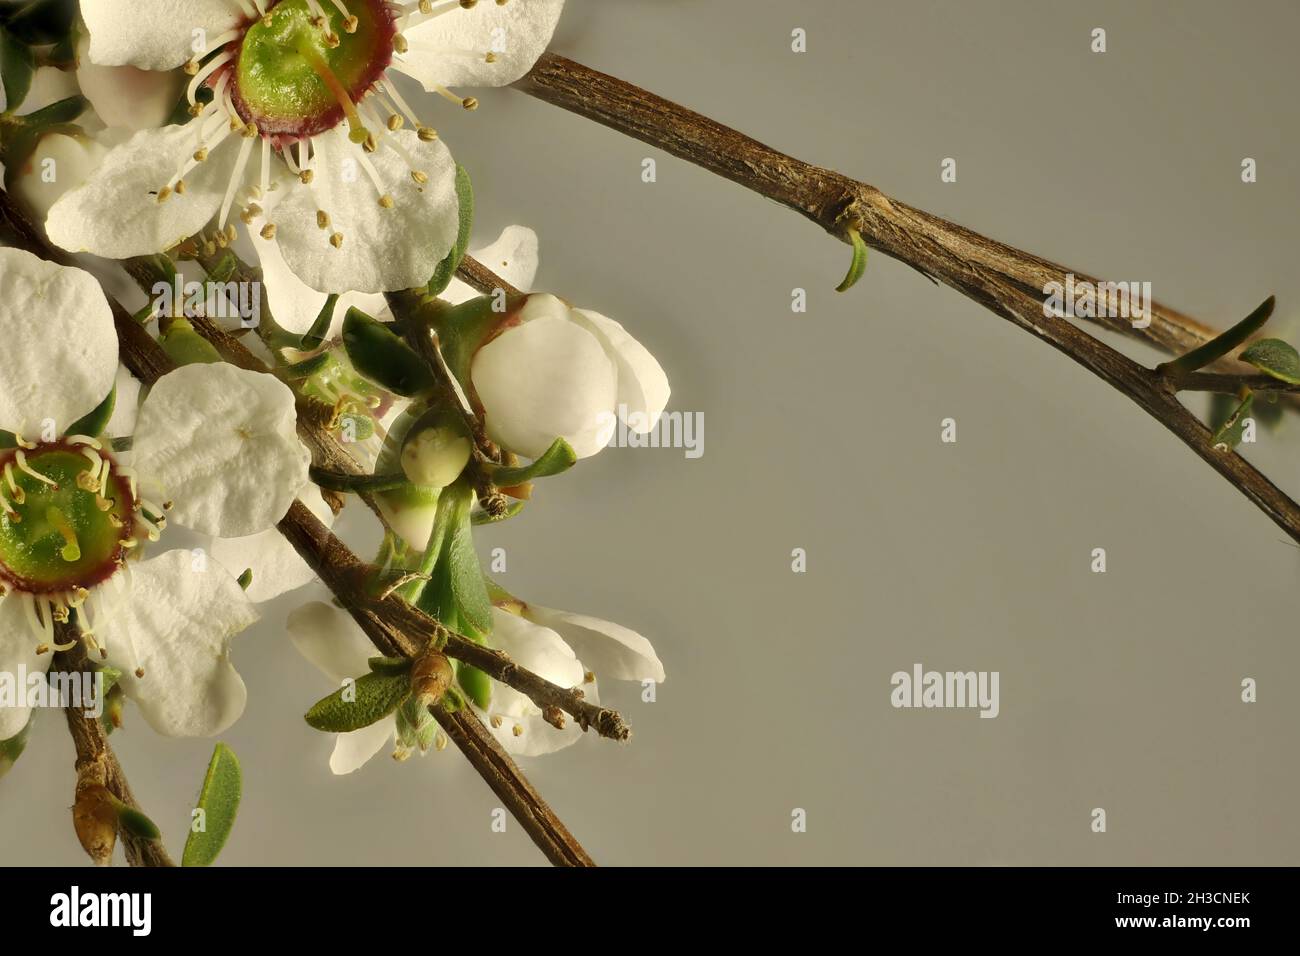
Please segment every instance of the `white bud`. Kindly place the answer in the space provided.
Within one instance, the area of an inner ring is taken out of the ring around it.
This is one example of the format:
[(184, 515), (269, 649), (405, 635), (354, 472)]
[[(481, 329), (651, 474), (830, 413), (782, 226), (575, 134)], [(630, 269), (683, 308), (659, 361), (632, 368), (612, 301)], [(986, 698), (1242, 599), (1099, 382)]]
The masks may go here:
[(401, 466), (408, 479), (418, 485), (433, 487), (443, 487), (451, 483), (460, 475), (470, 457), (470, 443), (464, 435), (448, 427), (433, 427), (422, 431), (408, 440), (401, 452)]

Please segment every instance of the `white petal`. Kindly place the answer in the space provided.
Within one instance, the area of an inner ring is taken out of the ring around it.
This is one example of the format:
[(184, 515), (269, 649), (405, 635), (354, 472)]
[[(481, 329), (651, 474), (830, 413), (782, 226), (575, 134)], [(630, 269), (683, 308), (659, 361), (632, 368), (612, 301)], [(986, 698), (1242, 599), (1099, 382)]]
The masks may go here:
[(52, 243), (74, 252), (85, 252), (116, 259), (161, 252), (199, 231), (219, 211), (237, 153), (236, 136), (229, 137), (184, 176), (186, 187), (184, 194), (173, 194), (163, 203), (157, 201), (158, 190), (174, 181), (183, 163), (198, 147), (199, 120), (187, 124), (138, 131), (127, 142), (110, 149), (100, 165), (85, 183), (62, 196), (51, 209), (45, 226)]
[[(455, 187), (455, 164), (442, 141), (423, 142), (410, 130), (382, 134), (378, 151), (369, 155), (348, 140), (344, 126), (312, 139), (317, 152), (312, 161), (314, 184), (293, 186), (275, 209), (276, 240), (287, 265), (305, 284), (319, 291), (376, 293), (423, 286), (456, 239), (459, 215)], [(391, 147), (392, 138), (429, 179), (422, 187), (411, 179), (412, 166)], [(391, 209), (379, 206), (380, 193), (363, 167), (367, 158), (376, 171), (379, 187), (395, 201)], [(316, 215), (323, 210), (330, 216), (330, 229), (320, 229)], [(334, 231), (343, 234), (342, 246), (336, 249), (329, 240)]]
[(658, 362), (642, 344), (630, 335), (620, 323), (596, 312), (575, 308), (572, 313), (576, 321), (585, 321), (589, 330), (599, 338), (618, 368), (618, 391), (617, 400), (621, 413), (626, 413), (628, 427), (639, 432), (648, 432), (654, 428), (668, 401), (670, 389), (666, 374)]
[[(489, 640), (492, 645), (505, 651), (520, 665), (563, 687), (583, 686), (584, 692), (594, 702), (594, 684), (583, 684), (584, 669), (564, 642), (554, 631), (534, 624), (516, 615), (493, 608), (493, 632)], [(583, 732), (570, 718), (561, 731), (542, 719), (540, 709), (525, 695), (495, 680), (492, 684), (492, 696), (487, 713), (476, 709), (484, 719), (485, 724), (507, 752), (521, 757), (546, 754), (568, 746), (580, 739)], [(501, 717), (500, 727), (492, 727), (491, 716)], [(523, 732), (517, 735), (513, 731), (517, 725)]]
[(197, 52), (192, 48), (195, 30), (203, 30), (209, 40), (235, 27), (242, 19), (238, 5), (230, 0), (87, 0), (81, 0), (81, 13), (90, 34), (90, 59), (99, 64), (112, 65), (130, 64), (148, 70), (167, 70), (181, 66)]
[(0, 376), (0, 430), (40, 432), (43, 419), (52, 419), (59, 433), (98, 405), (111, 389), (117, 369), (117, 342), (111, 310), (94, 277), (81, 270), (50, 263), (19, 249), (0, 248), (0, 347), (3, 351), (3, 372)]
[(113, 413), (105, 429), (105, 434), (110, 437), (125, 437), (134, 434), (140, 402), (141, 382), (128, 370), (123, 366), (119, 366), (116, 375), (116, 396)]
[(619, 624), (581, 614), (529, 604), (524, 612), (533, 622), (552, 629), (574, 650), (583, 664), (601, 677), (624, 680), (664, 682), (664, 669), (651, 644), (645, 637)]
[(13, 193), (22, 203), (35, 222), (44, 223), (51, 207), (66, 193), (84, 183), (101, 163), (107, 152), (106, 148), (89, 137), (52, 133), (42, 137), (26, 163), (13, 180)]
[(336, 735), (335, 746), (329, 761), (330, 770), (337, 775), (343, 775), (351, 773), (358, 769), (383, 748), (396, 735), (396, 722), (394, 717), (390, 716), (359, 730)]
[[(479, 3), (470, 9), (454, 10), (403, 30), (411, 50), (396, 57), (393, 67), (419, 80), (431, 93), (438, 86), (505, 86), (517, 80), (530, 70), (549, 44), (562, 12), (564, 0), (518, 0), (504, 5), (490, 2)], [(487, 62), (487, 52), (494, 52), (494, 62)]]
[(280, 520), (306, 484), (310, 454), (296, 435), (296, 411), (292, 391), (272, 376), (223, 364), (187, 365), (159, 378), (140, 409), (132, 463), (145, 487), (155, 487), (176, 502), (171, 515), (177, 523), (201, 533), (225, 537), (240, 537), (266, 530)]
[(538, 457), (560, 436), (566, 439), (580, 458), (593, 455), (604, 447), (613, 431), (617, 376), (615, 367), (598, 338), (582, 327), (551, 312), (547, 304), (554, 296), (532, 296), (521, 312), (521, 324), (505, 331), (480, 349), (472, 362), (472, 382), (485, 410), (487, 431), (495, 441), (524, 456)]
[(145, 70), (132, 66), (109, 66), (96, 64), (82, 51), (76, 70), (77, 82), (97, 115), (106, 126), (137, 130), (160, 127), (168, 121), (179, 100), (186, 78), (183, 73)]
[(14, 681), (15, 702), (13, 706), (0, 706), (0, 741), (7, 740), (17, 735), (29, 721), (30, 709), (26, 704), (27, 685), (19, 683), (20, 672), (45, 674), (49, 669), (53, 658), (51, 650), (39, 656), (34, 652), (40, 641), (29, 629), (23, 605), (24, 597), (11, 592), (0, 598), (0, 673)]
[[(263, 286), (271, 313), (278, 325), (292, 333), (301, 334), (309, 331), (327, 300), (328, 293), (316, 291), (298, 278), (285, 262), (280, 250), (279, 241), (263, 239), (259, 230), (250, 230), (249, 234), (258, 255), (263, 274)], [(363, 294), (348, 292), (341, 295), (336, 304), (328, 336), (338, 335), (348, 308), (355, 307), (373, 316), (386, 307), (386, 301), (382, 294)]]
[[(251, 601), (261, 603), (306, 585), (317, 577), (284, 536), (275, 527), (253, 535), (233, 538), (209, 538), (209, 550), (214, 558), (236, 574), (247, 568), (252, 569), (252, 580), (245, 592)], [(309, 485), (298, 498), (328, 527), (334, 523), (335, 515), (315, 485)]]
[(369, 672), (368, 660), (380, 654), (349, 613), (327, 603), (316, 601), (297, 607), (287, 618), (286, 629), (295, 648), (330, 679), (337, 687), (347, 678), (356, 678)]
[[(233, 576), (216, 562), (196, 562), (191, 551), (180, 549), (144, 561), (132, 569), (115, 609), (96, 622), (96, 637), (108, 649), (108, 663), (122, 671), (121, 686), (128, 697), (136, 702), (149, 725), (166, 736), (212, 736), (229, 727), (242, 713), (247, 698), (244, 683), (230, 661), (230, 641), (259, 617)], [(136, 668), (143, 668), (143, 677), (136, 677)]]
[[(539, 262), (537, 234), (530, 228), (518, 225), (506, 226), (495, 242), (479, 250), (470, 250), (470, 256), (492, 271), (499, 277), (521, 291), (531, 291)], [(455, 305), (480, 295), (477, 290), (458, 279), (453, 279), (441, 297)]]

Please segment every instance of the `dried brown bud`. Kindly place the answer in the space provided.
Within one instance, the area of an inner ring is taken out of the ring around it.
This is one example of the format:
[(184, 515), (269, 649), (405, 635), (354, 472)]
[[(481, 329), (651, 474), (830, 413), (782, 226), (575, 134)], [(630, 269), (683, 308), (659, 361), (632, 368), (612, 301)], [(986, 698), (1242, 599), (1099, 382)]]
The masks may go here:
[(111, 795), (103, 785), (95, 782), (80, 782), (77, 787), (75, 804), (73, 808), (74, 828), (80, 843), (95, 864), (99, 866), (107, 866), (111, 864), (118, 831), (118, 817)]

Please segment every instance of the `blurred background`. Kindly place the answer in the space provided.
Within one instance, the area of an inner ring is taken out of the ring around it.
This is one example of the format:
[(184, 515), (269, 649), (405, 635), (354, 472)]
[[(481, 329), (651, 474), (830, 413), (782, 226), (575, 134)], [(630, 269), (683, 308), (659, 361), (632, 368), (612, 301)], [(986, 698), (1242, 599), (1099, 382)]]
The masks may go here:
[[(799, 216), (676, 159), (512, 90), (481, 91), (474, 115), (423, 102), (476, 186), (476, 246), (512, 222), (538, 230), (542, 263), (537, 285), (620, 319), (662, 362), (674, 387), (670, 410), (704, 413), (704, 456), (689, 460), (680, 449), (610, 449), (541, 488), (522, 516), (478, 534), (480, 550), (507, 549), (506, 587), (527, 599), (620, 621), (652, 639), (669, 673), (651, 704), (636, 685), (601, 684), (635, 729), (628, 747), (591, 737), (554, 756), (523, 760), (524, 770), (601, 864), (1286, 864), (1300, 852), (1296, 617), (1300, 553), (1271, 522), (1152, 419), (1067, 359), (965, 299), (874, 253), (860, 285), (836, 295), (849, 252)], [(1083, 272), (1152, 284), (1156, 299), (1224, 327), (1276, 292), (1275, 335), (1300, 334), (1294, 51), (1300, 8), (1289, 2), (1040, 2), (570, 0), (553, 50), (702, 111), (777, 148), (875, 184), (887, 194)], [(542, 864), (519, 825), (491, 832), (494, 797), (453, 748), (399, 765), (382, 755), (348, 778), (328, 773), (331, 738), (307, 728), (300, 715), (331, 688), (284, 637), (285, 614), (323, 593), (310, 587), (277, 601), (233, 646), (250, 705), (225, 738), (244, 764), (245, 798), (223, 864)], [(74, 755), (61, 715), (40, 712), (27, 753), (0, 785), (0, 861), (15, 864), (84, 864), (70, 825)], [(112, 738), (138, 797), (179, 855), (212, 742), (159, 739), (128, 707), (128, 729)], [(931, 670), (999, 670), (1002, 712), (892, 709), (889, 676), (918, 662)], [(1244, 453), (1293, 495), (1300, 494), (1300, 418), (1292, 414)], [(374, 544), (363, 508), (349, 508), (341, 529), (360, 548)], [(940, 443), (940, 420), (956, 418), (958, 442)], [(1241, 703), (1241, 680), (1258, 680), (1258, 703)], [(1242, 158), (1258, 161), (1258, 183), (1241, 183)], [(1094, 27), (1107, 30), (1107, 53), (1089, 52)], [(1107, 549), (1108, 573), (1090, 573), (1095, 547)], [(807, 573), (791, 572), (791, 549), (807, 549)], [(1108, 833), (1090, 832), (1094, 807), (1106, 808)], [(957, 182), (940, 182), (940, 161), (957, 159)], [(792, 289), (807, 289), (807, 313), (791, 313)], [(1152, 363), (1155, 353), (1110, 337), (1128, 353)], [(807, 833), (791, 832), (793, 809), (807, 810)], [(642, 183), (642, 159), (657, 160), (657, 182)], [(807, 53), (791, 52), (793, 29), (807, 31)]]

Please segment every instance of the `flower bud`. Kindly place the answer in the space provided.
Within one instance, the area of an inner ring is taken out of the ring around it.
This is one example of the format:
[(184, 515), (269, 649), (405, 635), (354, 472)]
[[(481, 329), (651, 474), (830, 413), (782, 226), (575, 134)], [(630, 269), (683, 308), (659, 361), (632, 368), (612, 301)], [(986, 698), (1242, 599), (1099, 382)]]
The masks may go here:
[(101, 161), (106, 152), (105, 148), (86, 136), (52, 132), (41, 137), (32, 153), (22, 165), (13, 182), (13, 193), (35, 222), (43, 223), (50, 209), (59, 198), (72, 189), (82, 185)]
[(656, 425), (669, 396), (669, 386), (663, 370), (653, 356), (618, 323), (597, 313), (575, 308), (549, 293), (529, 295), (475, 354), (469, 370), (474, 392), (483, 409), (488, 436), (510, 450), (533, 459), (543, 454), (557, 438), (565, 438), (579, 458), (592, 456), (607, 444), (616, 426), (616, 414), (638, 431), (648, 431)]
[(118, 815), (111, 795), (102, 784), (82, 780), (78, 785), (73, 809), (74, 827), (80, 844), (97, 866), (110, 866), (117, 838), (118, 826)]
[(452, 483), (460, 474), (470, 459), (470, 443), (464, 432), (449, 426), (439, 426), (424, 429), (407, 440), (402, 450), (400, 459), (403, 472), (412, 483), (423, 486), (440, 488)]

